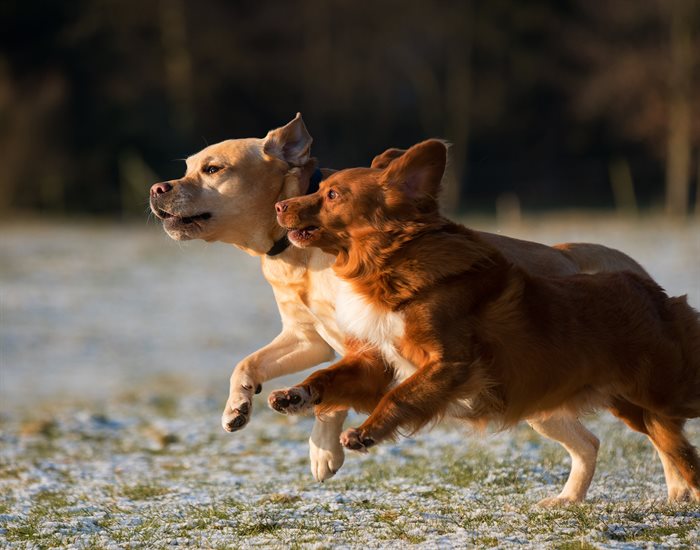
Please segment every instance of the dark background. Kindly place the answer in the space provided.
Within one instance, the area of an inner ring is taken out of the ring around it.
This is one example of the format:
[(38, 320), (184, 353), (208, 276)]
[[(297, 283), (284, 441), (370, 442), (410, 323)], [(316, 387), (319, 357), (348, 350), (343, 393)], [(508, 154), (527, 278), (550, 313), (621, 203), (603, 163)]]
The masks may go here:
[(405, 147), (433, 135), (453, 141), (449, 195), (451, 209), (492, 211), (501, 198), (528, 211), (558, 208), (616, 208), (629, 211), (664, 208), (669, 215), (682, 216), (696, 209), (700, 137), (700, 3), (696, 0), (583, 0), (397, 1), (303, 0), (245, 1), (127, 0), (0, 3), (0, 213), (144, 215), (150, 183), (181, 176), (185, 165), (179, 160), (210, 143), (233, 137), (261, 137), (301, 111), (314, 140), (313, 152), (325, 166), (338, 168), (368, 164), (374, 155), (391, 146)]

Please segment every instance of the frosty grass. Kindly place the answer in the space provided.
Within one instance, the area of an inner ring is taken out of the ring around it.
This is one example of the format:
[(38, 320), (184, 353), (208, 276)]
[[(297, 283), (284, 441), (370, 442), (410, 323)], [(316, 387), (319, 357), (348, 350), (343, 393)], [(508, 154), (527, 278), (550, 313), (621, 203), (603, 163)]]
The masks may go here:
[[(336, 477), (320, 485), (311, 479), (307, 457), (311, 418), (289, 418), (270, 411), (264, 402), (269, 391), (299, 379), (303, 374), (267, 383), (255, 403), (251, 423), (242, 432), (226, 434), (219, 425), (231, 367), (248, 353), (270, 340), (279, 328), (274, 301), (259, 272), (257, 261), (225, 246), (194, 243), (182, 246), (168, 240), (157, 226), (15, 225), (4, 227), (0, 248), (0, 548), (159, 548), (178, 545), (202, 548), (376, 548), (403, 547), (692, 548), (700, 544), (700, 505), (666, 505), (662, 468), (649, 443), (604, 413), (583, 420), (602, 440), (598, 468), (586, 503), (562, 509), (537, 509), (536, 501), (559, 492), (569, 472), (567, 453), (523, 424), (506, 433), (471, 434), (464, 426), (449, 423), (395, 444), (382, 445), (363, 456), (350, 453)], [(602, 242), (632, 253), (671, 294), (688, 293), (691, 306), (700, 307), (700, 224), (669, 225), (657, 220), (631, 222), (612, 219), (552, 218), (505, 229), (504, 233), (551, 243), (570, 239)], [(700, 446), (700, 421), (687, 424), (691, 442)], [(362, 417), (352, 416), (346, 425), (357, 425)]]

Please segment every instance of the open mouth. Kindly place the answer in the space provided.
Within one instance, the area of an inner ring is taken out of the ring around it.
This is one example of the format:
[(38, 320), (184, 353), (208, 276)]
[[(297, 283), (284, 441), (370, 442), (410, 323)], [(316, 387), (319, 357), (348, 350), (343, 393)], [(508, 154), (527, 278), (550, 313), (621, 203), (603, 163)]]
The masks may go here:
[(293, 244), (302, 245), (306, 244), (313, 240), (313, 239), (318, 232), (320, 227), (314, 226), (309, 226), (299, 229), (294, 229), (290, 230), (288, 234), (288, 238), (292, 241)]
[(211, 218), (211, 213), (206, 212), (190, 216), (178, 216), (165, 211), (159, 208), (158, 207), (155, 211), (156, 216), (166, 222), (166, 221), (172, 224), (185, 225), (194, 224), (201, 221), (205, 221)]

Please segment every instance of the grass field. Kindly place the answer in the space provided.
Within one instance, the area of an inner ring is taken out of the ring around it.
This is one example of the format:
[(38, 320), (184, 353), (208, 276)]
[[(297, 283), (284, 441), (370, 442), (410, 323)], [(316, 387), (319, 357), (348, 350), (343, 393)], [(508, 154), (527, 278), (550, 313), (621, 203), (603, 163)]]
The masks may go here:
[[(0, 548), (158, 548), (176, 546), (211, 548), (308, 548), (462, 547), (639, 548), (696, 547), (700, 538), (700, 505), (666, 505), (662, 469), (648, 442), (605, 414), (583, 420), (602, 440), (598, 469), (586, 503), (559, 510), (539, 510), (533, 503), (560, 490), (568, 472), (568, 457), (557, 445), (543, 440), (524, 425), (506, 433), (472, 434), (459, 424), (448, 424), (361, 456), (350, 454), (335, 479), (316, 484), (309, 473), (306, 441), (311, 429), (311, 418), (292, 419), (270, 411), (264, 402), (268, 392), (298, 378), (269, 382), (257, 398), (251, 423), (244, 431), (228, 435), (218, 425), (230, 371), (239, 359), (274, 337), (279, 325), (272, 295), (261, 277), (257, 261), (223, 245), (179, 244), (169, 241), (157, 226), (40, 224), (3, 226), (0, 246)], [(550, 217), (503, 229), (505, 233), (549, 243), (568, 240), (603, 242), (632, 254), (673, 294), (688, 293), (691, 304), (700, 307), (700, 224), (671, 225), (655, 218), (636, 222), (608, 218)], [(690, 441), (700, 445), (700, 421), (689, 422)]]

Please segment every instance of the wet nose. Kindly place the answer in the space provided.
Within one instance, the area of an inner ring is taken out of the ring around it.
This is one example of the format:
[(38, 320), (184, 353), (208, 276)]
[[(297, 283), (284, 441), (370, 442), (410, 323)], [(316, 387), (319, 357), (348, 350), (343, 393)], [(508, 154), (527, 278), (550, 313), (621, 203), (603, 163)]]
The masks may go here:
[(169, 192), (172, 188), (172, 185), (168, 182), (164, 182), (162, 183), (157, 183), (152, 186), (150, 190), (151, 196), (155, 197), (155, 196)]
[(276, 203), (275, 208), (277, 213), (280, 214), (287, 211), (288, 207), (288, 205), (285, 201), (281, 201)]

